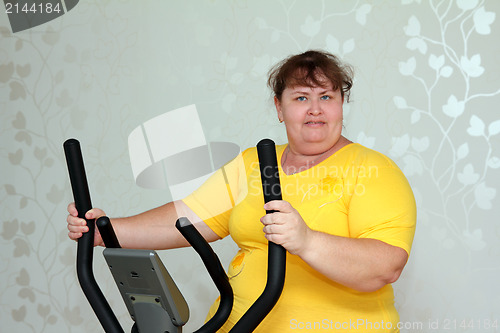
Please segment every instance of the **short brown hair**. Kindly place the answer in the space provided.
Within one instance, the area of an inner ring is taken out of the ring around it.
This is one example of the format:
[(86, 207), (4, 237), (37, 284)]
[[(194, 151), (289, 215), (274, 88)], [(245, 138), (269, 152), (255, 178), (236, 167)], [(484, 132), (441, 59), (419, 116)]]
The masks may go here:
[(311, 50), (301, 54), (290, 56), (274, 66), (269, 72), (268, 85), (273, 91), (279, 101), (285, 88), (299, 85), (308, 87), (325, 85), (325, 78), (331, 82), (335, 91), (340, 89), (342, 98), (346, 97), (346, 101), (349, 101), (350, 90), (352, 86), (353, 78), (353, 71), (350, 66), (341, 62), (339, 58), (334, 55), (324, 51)]

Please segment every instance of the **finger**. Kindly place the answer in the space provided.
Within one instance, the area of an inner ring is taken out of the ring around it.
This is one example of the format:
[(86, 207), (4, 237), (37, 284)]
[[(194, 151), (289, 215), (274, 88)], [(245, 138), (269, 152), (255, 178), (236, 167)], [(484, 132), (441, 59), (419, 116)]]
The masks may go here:
[(85, 217), (87, 219), (96, 219), (100, 217), (105, 215), (105, 214), (101, 209), (97, 208), (94, 208), (86, 212)]
[(88, 224), (87, 223), (85, 219), (83, 219), (70, 215), (68, 215), (67, 218), (67, 223), (72, 225), (76, 225), (80, 226)]
[(68, 234), (69, 238), (75, 241), (76, 241), (84, 235), (81, 233), (69, 232)]
[(284, 235), (287, 231), (288, 230), (285, 225), (281, 224), (271, 224), (264, 226), (264, 228), (263, 229), (266, 234)]
[(292, 206), (289, 202), (282, 200), (274, 200), (268, 202), (264, 205), (264, 209), (267, 210), (271, 210), (278, 211), (284, 213), (288, 213), (292, 212), (294, 208)]
[(272, 229), (273, 231), (273, 225), (267, 225), (265, 226), (264, 226), (263, 230), (266, 235), (270, 235), (273, 234)]
[(281, 235), (277, 234), (265, 234), (265, 238), (270, 242), (272, 242), (279, 245), (283, 245), (284, 243), (283, 238), (282, 240)]
[(275, 213), (271, 213), (267, 214), (260, 219), (261, 221), (264, 225), (279, 224), (283, 224), (285, 223), (285, 219), (283, 218), (283, 214), (279, 212), (273, 212)]
[(70, 231), (68, 232), (79, 233), (84, 233), (89, 231), (89, 229), (87, 225), (77, 225), (69, 224), (68, 223), (67, 228)]
[(69, 204), (67, 208), (68, 213), (73, 216), (78, 216), (78, 212), (76, 208), (76, 206), (74, 202), (73, 202)]
[(265, 224), (263, 225), (268, 225), (273, 223), (271, 214), (267, 214), (260, 218), (261, 223)]

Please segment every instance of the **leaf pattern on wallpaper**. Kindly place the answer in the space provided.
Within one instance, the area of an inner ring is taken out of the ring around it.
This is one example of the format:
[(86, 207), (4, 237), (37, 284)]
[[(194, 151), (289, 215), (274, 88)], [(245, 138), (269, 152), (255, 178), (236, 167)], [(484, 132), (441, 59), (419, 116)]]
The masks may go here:
[[(2, 172), (8, 175), (0, 180), (0, 198), (2, 217), (0, 221), (0, 239), (2, 250), (0, 270), (9, 279), (0, 279), (0, 295), (17, 300), (14, 306), (0, 310), (0, 316), (8, 322), (18, 322), (20, 327), (10, 331), (35, 332), (72, 331), (83, 324), (82, 315), (87, 315), (92, 309), (77, 307), (79, 297), (83, 296), (77, 283), (74, 268), (76, 244), (68, 239), (64, 218), (66, 203), (70, 200), (69, 185), (62, 146), (66, 138), (87, 134), (84, 130), (90, 118), (88, 95), (94, 90), (101, 101), (98, 106), (99, 112), (92, 115), (95, 131), (109, 132), (113, 135), (122, 130), (118, 125), (123, 118), (129, 117), (132, 111), (124, 109), (122, 116), (111, 118), (109, 111), (117, 107), (109, 96), (122, 96), (121, 86), (137, 68), (137, 63), (126, 64), (127, 50), (131, 50), (137, 41), (129, 21), (116, 14), (117, 3), (96, 4), (90, 5), (90, 11), (76, 14), (67, 27), (61, 19), (41, 26), (33, 30), (14, 34), (0, 24), (0, 91), (1, 95), (0, 132), (3, 141), (2, 150)], [(86, 162), (97, 161), (103, 177), (112, 178), (109, 165), (99, 164), (98, 152), (107, 142), (102, 142), (93, 147), (85, 147), (89, 152)], [(72, 35), (81, 31), (91, 39), (83, 42)], [(110, 23), (104, 25), (88, 23), (94, 20)], [(101, 10), (98, 18), (92, 18), (94, 10)], [(124, 159), (116, 158), (116, 163), (125, 164)], [(124, 183), (121, 179), (116, 179), (117, 187)], [(193, 72), (191, 76), (199, 78), (201, 73)], [(119, 155), (113, 151), (107, 151), (109, 155)], [(106, 8), (113, 8), (108, 14)]]
[[(64, 109), (69, 107), (73, 101), (64, 87), (56, 88), (65, 78), (63, 71), (53, 72), (49, 65), (50, 56), (57, 56), (56, 47), (60, 39), (60, 32), (55, 31), (49, 25), (43, 34), (26, 34), (10, 35), (8, 40), (2, 39), (2, 51), (13, 54), (27, 52), (30, 57), (14, 56), (11, 61), (0, 64), (0, 86), (13, 106), (2, 112), (2, 123), (8, 125), (0, 132), (3, 136), (12, 138), (7, 145), (3, 146), (4, 165), (8, 167), (7, 173), (8, 177), (3, 177), (0, 189), (3, 216), (8, 216), (1, 221), (0, 239), (7, 245), (1, 249), (4, 254), (0, 271), (9, 270), (9, 285), (0, 284), (0, 293), (7, 296), (7, 290), (17, 301), (10, 311), (10, 316), (14, 321), (23, 323), (24, 331), (53, 331), (47, 327), (54, 324), (66, 315), (57, 297), (53, 295), (53, 290), (69, 290), (68, 284), (64, 282), (65, 274), (73, 275), (71, 270), (62, 270), (53, 265), (58, 257), (59, 246), (50, 235), (58, 235), (58, 223), (52, 224), (55, 210), (64, 210), (59, 205), (65, 196), (65, 191), (62, 186), (64, 178), (59, 179), (52, 176), (55, 163), (60, 163), (62, 150), (61, 146), (65, 123)], [(31, 271), (37, 272), (36, 282), (32, 283)], [(65, 252), (65, 256), (74, 256), (74, 249)], [(37, 313), (44, 319), (42, 324), (36, 319)], [(8, 34), (0, 29), (4, 35)]]
[(472, 136), (485, 136), (485, 124), (478, 116), (474, 115), (472, 115), (469, 122), (470, 126), (467, 129), (467, 133)]
[(495, 21), (496, 15), (496, 13), (491, 12), (487, 12), (483, 6), (476, 11), (475, 12), (473, 16), (474, 26), (477, 33), (481, 35), (487, 35), (491, 33), (491, 24)]
[(9, 81), (14, 73), (14, 66), (13, 62), (9, 62), (8, 64), (4, 64), (0, 65), (0, 81), (1, 83), (5, 83)]
[(427, 43), (421, 38), (415, 37), (416, 38), (411, 38), (407, 41), (406, 46), (409, 49), (413, 51), (417, 50), (422, 54), (426, 54), (428, 49)]
[(448, 99), (447, 104), (443, 105), (442, 109), (445, 114), (450, 117), (454, 118), (458, 117), (464, 112), (465, 108), (465, 103), (462, 101), (458, 101), (457, 97), (456, 96), (452, 94)]
[(372, 5), (370, 4), (364, 4), (360, 6), (356, 10), (355, 18), (358, 23), (363, 26), (365, 25), (367, 21), (367, 17), (371, 11), (372, 9)]
[(415, 57), (412, 57), (407, 60), (408, 61), (399, 62), (399, 70), (402, 75), (406, 76), (410, 76), (414, 74), (415, 70), (417, 65)]
[(16, 218), (12, 221), (4, 221), (2, 224), (2, 231), (0, 234), (4, 240), (10, 240), (14, 238), (14, 237), (17, 233), (19, 229), (19, 223)]
[[(332, 12), (328, 13), (323, 9), (319, 16), (307, 15), (299, 25), (299, 29), (301, 33), (311, 39), (323, 35), (320, 33), (325, 33), (329, 29), (324, 29), (324, 25), (329, 23), (331, 19), (340, 16), (354, 16), (355, 22), (361, 26), (365, 26), (372, 10), (372, 5), (368, 3), (361, 3), (358, 1), (348, 5), (349, 8), (344, 11)], [(293, 34), (289, 24), (286, 28), (282, 28), (275, 24), (268, 23), (263, 17), (256, 17), (254, 23), (257, 28), (261, 30), (270, 30), (271, 41), (274, 43), (283, 38), (290, 40), (294, 44), (298, 46), (301, 50), (305, 50), (309, 49), (309, 45), (302, 45), (303, 43), (299, 42), (298, 37)], [(346, 54), (353, 52), (355, 48), (355, 38), (350, 38), (339, 40), (339, 36), (345, 38), (346, 34), (327, 33), (325, 40), (325, 49), (342, 57)], [(286, 19), (290, 20), (291, 13), (295, 6), (292, 2), (286, 10)], [(272, 63), (266, 63), (265, 70), (266, 73)]]
[[(393, 139), (393, 146), (390, 152), (393, 157), (403, 161), (403, 169), (409, 176), (424, 175), (432, 181), (441, 199), (442, 205), (429, 213), (438, 216), (449, 216), (455, 209), (455, 204), (462, 209), (464, 220), (453, 220), (443, 225), (451, 231), (448, 237), (455, 237), (473, 251), (479, 251), (485, 248), (483, 226), (472, 218), (474, 209), (489, 210), (497, 195), (496, 190), (488, 184), (489, 175), (498, 165), (497, 157), (492, 156), (493, 150), (492, 141), (488, 139), (500, 132), (500, 120), (486, 121), (480, 110), (476, 110), (471, 107), (473, 100), (489, 98), (500, 94), (499, 86), (491, 86), (491, 90), (480, 94), (471, 93), (474, 82), (483, 76), (488, 69), (481, 55), (471, 45), (477, 35), (489, 35), (496, 18), (495, 13), (485, 10), (484, 1), (457, 0), (456, 2), (428, 2), (434, 16), (425, 17), (415, 14), (409, 16), (403, 30), (407, 38), (406, 48), (413, 53), (408, 58), (400, 60), (398, 64), (399, 73), (408, 80), (414, 80), (421, 88), (419, 102), (409, 102), (404, 96), (394, 96), (393, 102), (397, 109), (410, 111), (411, 124), (418, 124), (425, 121), (426, 127), (431, 126), (436, 129), (439, 136), (434, 133), (432, 137), (417, 138), (404, 135)], [(480, 140), (485, 149), (481, 158), (470, 153), (470, 146), (478, 144), (476, 140)], [(433, 34), (424, 28), (423, 21), (428, 23), (436, 21), (441, 31)], [(455, 142), (450, 136), (462, 126), (466, 136), (461, 138), (461, 142)], [(455, 90), (443, 95), (449, 78), (455, 81)], [(429, 150), (431, 141), (434, 156), (431, 161), (423, 155)], [(452, 185), (454, 178), (462, 185), (461, 190)], [(402, 4), (411, 4), (409, 0)]]
[(484, 67), (481, 66), (481, 56), (478, 54), (474, 54), (470, 59), (465, 56), (462, 56), (460, 60), (460, 64), (462, 69), (468, 76), (473, 77), (477, 77), (481, 76), (484, 72)]

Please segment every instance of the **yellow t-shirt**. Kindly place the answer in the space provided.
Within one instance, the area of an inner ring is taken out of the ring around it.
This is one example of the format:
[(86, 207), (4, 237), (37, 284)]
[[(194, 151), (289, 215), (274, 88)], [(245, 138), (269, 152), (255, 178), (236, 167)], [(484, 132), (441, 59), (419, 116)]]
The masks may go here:
[[(311, 229), (339, 236), (354, 238), (374, 238), (405, 249), (409, 254), (414, 234), (416, 218), (416, 207), (412, 191), (405, 177), (398, 167), (386, 156), (354, 143), (344, 147), (328, 158), (315, 166), (292, 175), (287, 175), (279, 168), (283, 200), (290, 202)], [(226, 323), (219, 332), (228, 332), (231, 328), (261, 294), (265, 286), (267, 277), (267, 244), (260, 219), (265, 214), (258, 160), (256, 148), (249, 148), (215, 173), (200, 188), (183, 200), (216, 233), (221, 237), (231, 236), (240, 249), (229, 266), (228, 273), (235, 297), (232, 313)], [(285, 285), (279, 301), (254, 332), (294, 332), (301, 329), (311, 332), (339, 329), (345, 332), (397, 332), (398, 314), (394, 306), (393, 286), (387, 285), (374, 292), (360, 292), (341, 285), (327, 278), (313, 269), (297, 256), (287, 253)], [(276, 147), (279, 162), (286, 145)], [(217, 300), (210, 310), (209, 317), (214, 314), (218, 305)], [(324, 264), (335, 265), (327, 257)]]

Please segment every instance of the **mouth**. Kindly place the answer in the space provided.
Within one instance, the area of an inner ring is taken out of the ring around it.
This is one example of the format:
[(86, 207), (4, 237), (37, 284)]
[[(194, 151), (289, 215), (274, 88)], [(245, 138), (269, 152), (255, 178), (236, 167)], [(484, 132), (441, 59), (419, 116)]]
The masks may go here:
[(304, 123), (307, 125), (316, 126), (323, 125), (326, 123), (322, 121), (308, 121)]

